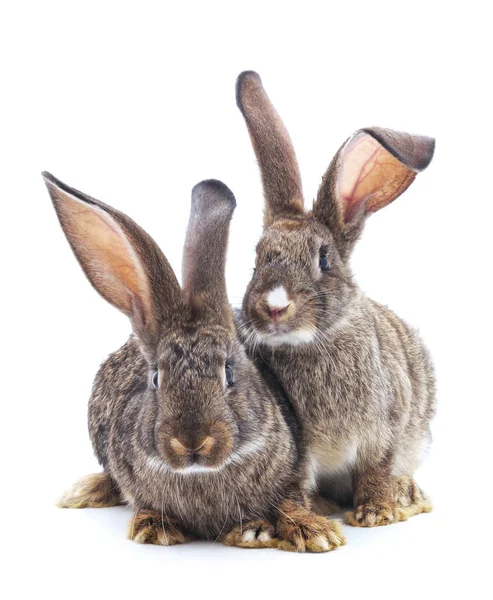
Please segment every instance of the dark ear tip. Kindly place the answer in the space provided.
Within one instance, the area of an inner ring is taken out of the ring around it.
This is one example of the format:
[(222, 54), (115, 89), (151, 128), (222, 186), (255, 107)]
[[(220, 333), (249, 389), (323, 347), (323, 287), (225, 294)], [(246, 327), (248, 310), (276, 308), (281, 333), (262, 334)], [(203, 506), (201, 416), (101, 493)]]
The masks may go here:
[(56, 208), (57, 203), (59, 199), (57, 192), (61, 186), (61, 182), (50, 173), (44, 170), (41, 174), (43, 178), (44, 183), (46, 186), (50, 197)]
[(62, 190), (72, 192), (71, 188), (58, 179), (50, 173), (44, 170), (41, 174), (47, 187), (50, 188), (54, 187), (58, 188)]
[(253, 82), (262, 86), (262, 82), (260, 76), (254, 71), (244, 71), (237, 77), (236, 84), (236, 101), (239, 108), (241, 109), (242, 105), (242, 95), (246, 85), (250, 82)]
[(105, 205), (84, 193), (76, 189), (71, 187), (55, 177), (50, 173), (45, 171), (41, 174), (48, 189), (48, 191), (54, 203), (60, 202), (62, 195), (59, 193), (68, 194), (84, 202), (92, 205), (96, 205), (102, 208), (109, 209)]
[(432, 160), (434, 155), (436, 142), (434, 138), (426, 136), (413, 136), (416, 150), (413, 159), (412, 167), (419, 172), (424, 170), (428, 167)]
[(258, 73), (252, 70), (247, 70), (240, 73), (237, 78), (237, 85), (241, 85), (242, 82), (247, 79), (252, 79), (261, 82), (261, 79)]
[(434, 156), (436, 146), (436, 142), (435, 138), (424, 136), (423, 139), (426, 144), (426, 153), (423, 155), (422, 160), (419, 166), (420, 170), (423, 170), (427, 168), (431, 162)]
[(60, 200), (58, 191), (67, 192), (73, 194), (74, 190), (65, 184), (50, 173), (44, 170), (41, 174), (43, 178), (44, 182), (48, 189), (50, 196), (55, 203)]
[(50, 173), (44, 170), (41, 174), (46, 185), (58, 185), (58, 180)]
[(223, 182), (213, 179), (201, 181), (192, 188), (192, 206), (199, 206), (205, 203), (207, 205), (226, 205), (232, 212), (236, 207), (236, 199), (231, 191)]
[(399, 160), (414, 171), (419, 172), (427, 168), (431, 162), (435, 149), (435, 139), (431, 137), (418, 135), (413, 135), (399, 131), (377, 127), (370, 127), (359, 130), (355, 135), (361, 132), (369, 134), (374, 138), (388, 151)]

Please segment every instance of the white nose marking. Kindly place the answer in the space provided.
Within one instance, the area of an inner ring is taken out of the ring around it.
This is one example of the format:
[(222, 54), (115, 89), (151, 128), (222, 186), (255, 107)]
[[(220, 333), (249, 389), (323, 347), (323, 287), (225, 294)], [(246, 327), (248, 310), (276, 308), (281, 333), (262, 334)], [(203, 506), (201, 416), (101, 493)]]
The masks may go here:
[(270, 309), (283, 309), (290, 304), (285, 288), (282, 286), (280, 286), (270, 291), (267, 297), (267, 303)]

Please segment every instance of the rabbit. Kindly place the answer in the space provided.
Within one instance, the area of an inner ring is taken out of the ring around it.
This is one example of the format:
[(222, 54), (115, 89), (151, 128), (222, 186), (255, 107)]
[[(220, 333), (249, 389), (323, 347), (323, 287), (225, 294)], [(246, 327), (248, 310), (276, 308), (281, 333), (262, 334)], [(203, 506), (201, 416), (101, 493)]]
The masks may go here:
[(103, 363), (95, 379), (89, 403), (89, 430), (93, 448), (104, 472), (85, 477), (60, 499), (59, 506), (68, 508), (105, 507), (127, 502), (135, 509), (128, 536), (136, 542), (168, 546), (199, 538), (218, 540), (227, 545), (255, 548), (274, 547), (291, 551), (326, 552), (345, 543), (340, 522), (310, 512), (306, 493), (307, 465), (298, 425), (277, 381), (267, 373), (265, 377), (250, 359), (239, 341), (226, 291), (225, 266), (229, 224), (237, 202), (225, 184), (211, 179), (197, 184), (192, 191), (191, 211), (184, 249), (182, 290), (168, 261), (151, 237), (126, 215), (44, 173), (43, 176), (64, 234), (89, 281), (104, 298), (130, 318), (133, 332), (127, 342)]
[(353, 280), (349, 264), (351, 253), (362, 232), (366, 217), (394, 201), (432, 161), (435, 139), (374, 127), (359, 130), (343, 144), (325, 172), (312, 210), (305, 210), (298, 164), (291, 140), (257, 73), (250, 71), (241, 73), (236, 84), (237, 104), (245, 120), (261, 172), (265, 201), (263, 234), (257, 245), (255, 270), (244, 297), (239, 321), (243, 323), (242, 338), (251, 354), (259, 353), (281, 383), (302, 425), (309, 456), (311, 487), (352, 508), (344, 517), (347, 524), (364, 527), (386, 525), (432, 509), (430, 501), (412, 477), (431, 441), (430, 423), (435, 413), (435, 379), (431, 359), (418, 334), (384, 306), (366, 297)]

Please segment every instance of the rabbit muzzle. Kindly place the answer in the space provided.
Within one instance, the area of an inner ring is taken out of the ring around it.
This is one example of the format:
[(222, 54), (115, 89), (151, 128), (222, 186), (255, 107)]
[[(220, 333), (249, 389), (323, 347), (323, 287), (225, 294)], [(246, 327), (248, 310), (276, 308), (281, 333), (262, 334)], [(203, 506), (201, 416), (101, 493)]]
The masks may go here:
[(276, 277), (275, 281), (264, 281), (259, 277), (259, 283), (258, 288), (253, 281), (247, 293), (245, 303), (247, 317), (251, 321), (259, 340), (267, 345), (292, 344), (311, 341), (314, 329), (313, 324), (312, 311), (307, 309), (304, 296), (288, 285), (289, 279), (281, 281)]
[(165, 422), (159, 427), (157, 433), (157, 444), (158, 450), (163, 459), (174, 471), (183, 472), (202, 470), (216, 470), (221, 468), (226, 462), (233, 451), (235, 435), (232, 427), (223, 421), (216, 421), (211, 424), (193, 422), (187, 423), (179, 420), (171, 423)]

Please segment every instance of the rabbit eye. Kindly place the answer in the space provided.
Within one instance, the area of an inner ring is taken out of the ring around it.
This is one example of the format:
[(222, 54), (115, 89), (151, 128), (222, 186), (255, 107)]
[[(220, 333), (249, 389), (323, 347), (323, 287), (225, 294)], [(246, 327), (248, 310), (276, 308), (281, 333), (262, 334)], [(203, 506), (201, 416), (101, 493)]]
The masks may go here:
[(226, 363), (225, 372), (226, 378), (226, 382), (228, 387), (232, 386), (234, 382), (234, 377), (232, 368), (227, 364)]
[(152, 384), (154, 389), (158, 389), (158, 383), (159, 385), (158, 376), (158, 371), (155, 371), (152, 376)]
[(330, 268), (330, 264), (327, 255), (324, 255), (320, 257), (319, 265), (321, 270), (324, 271), (328, 271)]

